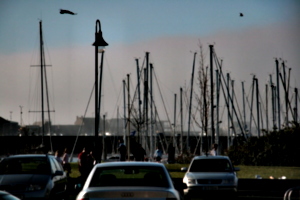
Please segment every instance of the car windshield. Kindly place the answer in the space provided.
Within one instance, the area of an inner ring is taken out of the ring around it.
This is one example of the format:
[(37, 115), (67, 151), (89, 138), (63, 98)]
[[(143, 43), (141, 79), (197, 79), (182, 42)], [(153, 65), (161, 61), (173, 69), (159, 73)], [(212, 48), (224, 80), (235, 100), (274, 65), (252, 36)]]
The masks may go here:
[(120, 166), (118, 167), (108, 167), (98, 168), (95, 172), (91, 181), (89, 187), (95, 187), (118, 186), (140, 186), (161, 187), (169, 187), (169, 183), (168, 183), (166, 175), (164, 171), (161, 167), (134, 166)]
[(229, 161), (225, 159), (200, 159), (198, 160), (194, 160), (191, 166), (189, 171), (192, 172), (232, 172), (232, 167)]
[(46, 157), (18, 157), (16, 158), (11, 158), (3, 159), (0, 163), (0, 174), (49, 174), (51, 173), (49, 164)]

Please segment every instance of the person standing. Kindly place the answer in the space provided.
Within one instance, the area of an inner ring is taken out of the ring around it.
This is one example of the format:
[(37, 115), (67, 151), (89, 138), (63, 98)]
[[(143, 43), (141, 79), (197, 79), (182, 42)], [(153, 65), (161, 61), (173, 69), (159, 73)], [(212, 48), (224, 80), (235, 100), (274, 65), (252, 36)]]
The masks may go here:
[(68, 177), (71, 172), (71, 166), (69, 162), (69, 153), (67, 147), (66, 149), (65, 147), (63, 156), (62, 158), (63, 168), (67, 173)]
[(154, 153), (154, 157), (157, 162), (160, 162), (161, 161), (163, 152), (160, 147), (157, 147), (157, 148)]
[(168, 147), (168, 164), (172, 164), (175, 163), (175, 146), (174, 148), (173, 143), (170, 143)]
[(117, 142), (119, 142), (118, 150), (120, 154), (120, 161), (125, 161), (126, 159), (126, 153), (127, 149), (124, 143), (123, 139), (121, 139)]
[(135, 161), (144, 161), (146, 157), (146, 152), (145, 150), (139, 142), (137, 145), (137, 147), (135, 151)]
[(84, 147), (81, 153), (79, 153), (78, 157), (78, 161), (79, 171), (81, 175), (81, 176), (85, 181), (86, 176), (87, 178), (88, 172), (87, 174), (88, 168), (88, 163), (87, 152), (85, 148)]
[(212, 148), (210, 152), (210, 155), (215, 156), (217, 155), (217, 152), (218, 144), (214, 144), (213, 143)]
[(96, 160), (95, 159), (92, 151), (91, 150), (89, 154), (87, 154), (87, 167), (88, 175), (94, 166), (96, 162)]

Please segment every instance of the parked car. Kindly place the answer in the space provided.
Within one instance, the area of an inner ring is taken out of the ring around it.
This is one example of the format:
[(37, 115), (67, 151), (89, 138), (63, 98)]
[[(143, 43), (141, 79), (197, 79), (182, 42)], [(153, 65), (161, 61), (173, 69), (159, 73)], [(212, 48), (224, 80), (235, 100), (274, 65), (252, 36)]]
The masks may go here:
[(54, 156), (49, 155), (35, 154), (29, 154), (27, 155), (16, 155), (5, 158), (0, 161), (0, 190), (4, 190), (22, 199), (32, 199), (36, 198), (51, 199), (51, 198), (56, 199), (62, 198), (65, 193), (67, 185), (67, 177), (61, 165), (57, 161)]
[(4, 191), (0, 191), (0, 200), (20, 200), (20, 199), (13, 195), (9, 193)]
[(202, 195), (216, 195), (220, 194), (222, 195), (225, 193), (234, 196), (236, 196), (238, 184), (238, 179), (235, 171), (239, 171), (239, 168), (234, 168), (228, 156), (198, 156), (193, 158), (188, 168), (182, 168), (182, 171), (186, 171), (186, 174), (184, 176), (183, 181), (187, 186), (184, 192), (185, 199), (189, 199), (193, 197), (198, 197)]
[(81, 191), (75, 200), (102, 199), (166, 199), (179, 200), (180, 196), (177, 190), (175, 189), (170, 176), (165, 166), (161, 163), (147, 162), (111, 162), (107, 163), (100, 163), (95, 166), (89, 175)]

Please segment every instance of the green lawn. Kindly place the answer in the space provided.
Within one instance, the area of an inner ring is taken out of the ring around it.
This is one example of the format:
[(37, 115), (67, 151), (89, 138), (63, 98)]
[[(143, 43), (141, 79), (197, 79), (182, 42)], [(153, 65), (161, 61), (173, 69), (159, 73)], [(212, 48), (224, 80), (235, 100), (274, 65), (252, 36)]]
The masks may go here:
[[(241, 165), (243, 166), (235, 166), (240, 168), (240, 171), (238, 171), (238, 177), (241, 178), (255, 178), (255, 175), (259, 175), (264, 179), (269, 179), (270, 177), (271, 176), (277, 179), (280, 177), (284, 176), (288, 179), (300, 179), (300, 167), (287, 167), (265, 166), (245, 166)], [(183, 172), (180, 172), (181, 167), (188, 167), (188, 164), (166, 164), (166, 166), (170, 173), (173, 178), (183, 178), (184, 174)], [(78, 164), (76, 163), (71, 163), (72, 169), (72, 173), (69, 175), (73, 178), (76, 178), (80, 176), (80, 174), (78, 170)]]

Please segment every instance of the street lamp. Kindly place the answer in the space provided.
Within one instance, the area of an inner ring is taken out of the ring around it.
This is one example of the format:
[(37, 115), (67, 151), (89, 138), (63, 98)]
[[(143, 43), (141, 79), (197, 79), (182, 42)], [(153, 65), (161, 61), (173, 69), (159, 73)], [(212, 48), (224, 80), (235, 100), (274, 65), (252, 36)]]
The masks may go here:
[[(99, 148), (100, 152), (99, 155), (97, 149), (98, 145), (96, 145), (100, 142), (98, 142), (99, 124), (100, 118), (101, 98), (102, 78), (103, 64), (104, 50), (105, 46), (108, 46), (108, 43), (106, 43), (102, 36), (102, 34), (100, 20), (96, 20), (95, 33), (95, 41), (92, 46), (95, 46), (95, 135), (94, 148), (95, 158), (97, 163), (102, 161), (101, 160), (102, 149), (101, 147)], [(98, 53), (101, 53), (100, 76), (100, 82), (98, 83)], [(99, 83), (99, 92), (98, 89), (98, 85)]]

